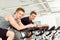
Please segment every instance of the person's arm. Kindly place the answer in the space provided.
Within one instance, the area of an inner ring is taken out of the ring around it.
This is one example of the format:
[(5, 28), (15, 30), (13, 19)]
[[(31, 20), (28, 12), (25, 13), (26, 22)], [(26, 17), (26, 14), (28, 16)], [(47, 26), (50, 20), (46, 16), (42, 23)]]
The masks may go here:
[(18, 30), (23, 30), (21, 29), (29, 28), (34, 26), (36, 25), (30, 24), (25, 26), (23, 25), (18, 25), (14, 18), (10, 15), (9, 14), (7, 18), (11, 25)]
[[(30, 27), (35, 26), (36, 27), (38, 25), (34, 24), (30, 23), (32, 24), (24, 25), (25, 28), (26, 25), (27, 27), (32, 26)], [(20, 19), (19, 18), (19, 22), (20, 26), (23, 26), (23, 25)]]
[(38, 27), (46, 27), (50, 25), (47, 24), (40, 24), (42, 25), (38, 25)]

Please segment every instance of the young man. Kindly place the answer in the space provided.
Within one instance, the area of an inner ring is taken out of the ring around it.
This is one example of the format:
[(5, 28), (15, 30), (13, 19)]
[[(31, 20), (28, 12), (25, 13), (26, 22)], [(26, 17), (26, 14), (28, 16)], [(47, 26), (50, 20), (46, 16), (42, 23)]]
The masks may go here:
[(30, 16), (22, 18), (21, 21), (24, 25), (27, 25), (31, 23), (33, 24), (32, 20), (34, 20), (37, 14), (36, 12), (32, 11), (30, 14)]
[(24, 25), (23, 25), (21, 21), (21, 17), (23, 16), (25, 12), (23, 8), (17, 8), (15, 12), (13, 18), (10, 14), (6, 16), (7, 21), (11, 24), (10, 25), (15, 33), (17, 37), (16, 36), (17, 39), (15, 40), (21, 40), (20, 37), (20, 32), (16, 30), (21, 30), (26, 28), (35, 27), (37, 25), (30, 23), (32, 24)]
[[(36, 12), (32, 11), (30, 14), (30, 16), (22, 18), (21, 21), (24, 25), (27, 25), (33, 23), (31, 24), (35, 24), (31, 21), (34, 20), (37, 14)], [(31, 32), (27, 33), (30, 35), (31, 35)], [(27, 40), (30, 40), (30, 38), (27, 38)]]
[[(28, 17), (25, 17), (21, 19), (21, 22), (25, 25), (32, 24), (30, 23), (35, 24), (31, 21), (34, 20), (37, 14), (36, 12), (32, 11)], [(48, 26), (44, 24), (45, 25), (39, 25), (36, 27)], [(27, 38), (27, 40), (32, 40), (29, 38)], [(30, 31), (29, 36), (31, 33)]]
[[(25, 17), (21, 19), (21, 22), (25, 25), (32, 24), (30, 23), (35, 24), (31, 21), (34, 20), (37, 14), (36, 12), (32, 11), (28, 17)], [(38, 25), (37, 27), (49, 26), (46, 24), (42, 24), (44, 25)]]

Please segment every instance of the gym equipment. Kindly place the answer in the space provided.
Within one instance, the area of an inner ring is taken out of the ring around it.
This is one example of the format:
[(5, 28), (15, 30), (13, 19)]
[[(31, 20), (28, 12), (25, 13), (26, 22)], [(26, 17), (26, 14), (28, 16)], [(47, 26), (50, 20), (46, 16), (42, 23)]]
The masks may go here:
[[(34, 35), (37, 37), (38, 36), (44, 37), (43, 38), (43, 40), (50, 40), (54, 40), (56, 35), (60, 33), (60, 26), (56, 28), (54, 27), (56, 26), (52, 26), (49, 30), (49, 26), (43, 26), (45, 27), (37, 28), (39, 27), (27, 28), (29, 29), (20, 30), (21, 33), (23, 33), (25, 34), (21, 37), (22, 39), (30, 37)], [(28, 33), (31, 32), (31, 35), (28, 36)], [(59, 33), (58, 31), (59, 29)], [(50, 38), (51, 39), (49, 39), (49, 38)]]

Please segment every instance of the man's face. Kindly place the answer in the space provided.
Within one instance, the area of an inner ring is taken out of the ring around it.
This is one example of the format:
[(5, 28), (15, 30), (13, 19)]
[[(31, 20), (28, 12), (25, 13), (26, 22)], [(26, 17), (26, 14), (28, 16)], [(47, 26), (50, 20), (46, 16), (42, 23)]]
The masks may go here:
[(30, 20), (34, 20), (36, 16), (35, 14), (30, 14)]
[(23, 11), (20, 11), (16, 12), (16, 15), (18, 19), (21, 19), (24, 14), (24, 12)]

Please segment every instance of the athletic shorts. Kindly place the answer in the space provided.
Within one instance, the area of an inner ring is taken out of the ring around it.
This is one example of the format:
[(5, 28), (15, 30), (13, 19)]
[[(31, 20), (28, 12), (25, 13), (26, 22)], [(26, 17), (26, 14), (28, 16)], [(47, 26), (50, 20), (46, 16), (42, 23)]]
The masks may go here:
[(7, 39), (6, 34), (8, 30), (6, 29), (4, 29), (0, 28), (0, 37), (3, 39)]

